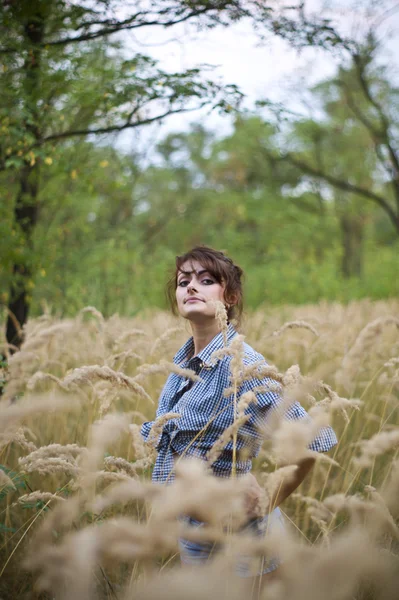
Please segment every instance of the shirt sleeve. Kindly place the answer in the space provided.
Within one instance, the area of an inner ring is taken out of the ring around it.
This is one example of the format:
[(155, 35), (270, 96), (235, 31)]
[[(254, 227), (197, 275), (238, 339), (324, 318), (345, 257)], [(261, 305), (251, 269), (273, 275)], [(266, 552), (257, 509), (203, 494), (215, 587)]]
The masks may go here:
[(170, 374), (163, 388), (159, 398), (155, 419), (151, 421), (144, 422), (141, 427), (141, 434), (145, 442), (149, 441), (148, 440), (149, 434), (154, 423), (156, 419), (169, 411), (169, 404), (170, 396), (169, 392), (171, 385), (173, 374)]
[[(250, 423), (256, 428), (263, 430), (267, 417), (268, 412), (279, 407), (282, 401), (282, 386), (276, 381), (268, 377), (260, 379), (252, 378), (244, 382), (241, 391), (243, 393), (252, 391), (256, 393), (257, 402), (249, 405), (245, 412), (251, 415)], [(308, 449), (319, 452), (327, 452), (337, 444), (337, 438), (332, 428), (328, 427), (322, 427), (317, 435), (308, 446)], [(294, 401), (285, 413), (284, 418), (288, 420), (310, 420), (311, 418), (307, 412), (298, 401)], [(256, 392), (256, 388), (270, 388), (270, 391), (266, 391)]]
[[(309, 449), (318, 452), (327, 452), (338, 443), (336, 435), (332, 428), (330, 426), (326, 427), (322, 427), (317, 435), (308, 446)], [(285, 418), (288, 420), (312, 419), (299, 402), (295, 401), (290, 407), (285, 414)]]

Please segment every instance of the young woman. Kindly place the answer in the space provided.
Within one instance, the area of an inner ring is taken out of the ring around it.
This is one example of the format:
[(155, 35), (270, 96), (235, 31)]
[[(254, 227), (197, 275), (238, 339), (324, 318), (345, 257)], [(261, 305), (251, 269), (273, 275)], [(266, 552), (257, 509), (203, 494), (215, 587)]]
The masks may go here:
[[(216, 361), (212, 359), (212, 353), (225, 347), (224, 338), (215, 315), (215, 302), (222, 302), (225, 306), (228, 318), (227, 344), (229, 345), (237, 334), (231, 320), (239, 321), (243, 309), (242, 270), (221, 252), (203, 246), (195, 248), (183, 255), (176, 258), (176, 270), (168, 288), (173, 310), (189, 321), (192, 329), (192, 336), (175, 355), (173, 362), (181, 367), (191, 369), (201, 377), (201, 381), (193, 382), (176, 373), (170, 375), (160, 397), (156, 418), (170, 412), (179, 413), (181, 418), (169, 420), (164, 426), (158, 442), (158, 454), (153, 473), (153, 482), (168, 483), (173, 481), (175, 460), (181, 456), (196, 456), (206, 460), (206, 455), (223, 431), (235, 421), (232, 397), (224, 397), (224, 391), (230, 387), (230, 356), (226, 355)], [(281, 402), (280, 394), (272, 392), (257, 393), (257, 402), (249, 405), (245, 412), (251, 417), (241, 428), (236, 443), (236, 457), (234, 472), (238, 477), (250, 473), (253, 458), (258, 454), (262, 440), (259, 431), (266, 422), (268, 413)], [(248, 528), (260, 536), (266, 528), (282, 527), (282, 517), (278, 505), (295, 490), (312, 467), (314, 462), (312, 458), (299, 462), (294, 477), (282, 485), (272, 503), (274, 510), (265, 518), (253, 518), (252, 509), (258, 498), (260, 489), (254, 477), (247, 477)], [(181, 539), (181, 559), (184, 564), (198, 564), (208, 560), (213, 548), (212, 544), (191, 542)], [(211, 467), (215, 476), (230, 477), (233, 472), (233, 442), (229, 442)], [(326, 452), (338, 442), (330, 427), (322, 429), (309, 448), (317, 451)], [(274, 382), (270, 379), (254, 378), (243, 382), (238, 395)], [(263, 356), (244, 343), (244, 366), (264, 361)], [(308, 415), (299, 403), (295, 402), (284, 416), (288, 419), (301, 419)], [(259, 575), (273, 571), (279, 563), (272, 559), (264, 562)], [(253, 575), (245, 565), (237, 566), (237, 573), (245, 578)], [(146, 440), (154, 422), (147, 422), (142, 425), (142, 435)], [(193, 527), (203, 525), (191, 517), (186, 518)]]

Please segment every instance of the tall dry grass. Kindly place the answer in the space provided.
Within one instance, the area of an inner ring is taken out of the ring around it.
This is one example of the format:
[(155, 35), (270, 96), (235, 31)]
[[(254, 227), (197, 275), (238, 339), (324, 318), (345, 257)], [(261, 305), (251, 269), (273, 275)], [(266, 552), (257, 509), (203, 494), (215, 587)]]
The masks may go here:
[[(154, 445), (163, 422), (156, 423), (149, 444), (144, 446), (139, 433), (141, 422), (154, 418), (158, 395), (170, 369), (172, 356), (189, 335), (187, 328), (163, 312), (139, 319), (105, 318), (93, 308), (86, 308), (74, 319), (60, 321), (48, 315), (28, 322), (23, 348), (9, 359), (8, 383), (0, 405), (0, 485), (1, 511), (0, 598), (121, 599), (237, 598), (262, 597), (277, 600), (347, 600), (369, 598), (392, 600), (398, 597), (399, 437), (398, 417), (399, 373), (399, 302), (361, 302), (347, 305), (331, 304), (257, 312), (248, 316), (242, 330), (248, 340), (275, 368), (268, 371), (284, 390), (285, 403), (298, 398), (313, 416), (312, 424), (287, 423), (276, 413), (265, 431), (265, 443), (253, 469), (269, 498), (292, 472), (290, 464), (307, 453), (306, 445), (319, 426), (331, 420), (340, 442), (328, 456), (317, 461), (311, 475), (282, 507), (289, 525), (286, 535), (268, 535), (264, 540), (247, 537), (237, 532), (244, 519), (244, 482), (212, 478), (201, 463), (180, 460), (176, 482), (170, 486), (152, 485), (149, 477), (156, 453)], [(209, 565), (192, 570), (179, 566), (177, 537), (218, 541), (223, 548)], [(252, 557), (255, 571), (258, 557), (265, 553), (282, 558), (278, 574), (260, 591), (257, 580), (238, 579), (233, 572), (237, 554)], [(199, 516), (208, 525), (194, 532), (176, 518), (183, 512)], [(237, 398), (237, 425), (218, 446), (234, 437), (252, 397)], [(217, 444), (208, 458), (211, 463), (218, 451)]]

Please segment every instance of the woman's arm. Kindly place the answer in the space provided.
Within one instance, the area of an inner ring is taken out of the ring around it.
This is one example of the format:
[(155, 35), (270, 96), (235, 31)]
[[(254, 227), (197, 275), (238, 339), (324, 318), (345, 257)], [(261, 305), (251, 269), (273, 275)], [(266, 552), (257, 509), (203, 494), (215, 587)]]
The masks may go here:
[[(282, 480), (281, 484), (272, 497), (268, 499), (268, 504), (266, 512), (270, 512), (280, 505), (284, 500), (292, 494), (303, 481), (314, 465), (315, 459), (312, 457), (301, 460), (297, 464), (297, 468), (292, 474), (288, 475)], [(246, 475), (246, 482), (247, 488), (245, 492), (245, 505), (249, 519), (259, 516), (259, 507), (261, 499), (264, 497), (264, 491), (257, 481), (255, 477), (251, 472)]]

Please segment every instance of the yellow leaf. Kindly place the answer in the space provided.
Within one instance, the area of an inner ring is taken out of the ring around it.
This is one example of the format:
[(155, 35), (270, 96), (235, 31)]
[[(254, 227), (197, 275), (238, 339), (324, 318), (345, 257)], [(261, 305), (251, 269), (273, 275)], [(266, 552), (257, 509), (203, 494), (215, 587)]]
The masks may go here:
[(109, 162), (106, 160), (104, 160), (99, 163), (100, 167), (105, 168), (109, 165)]
[(77, 172), (75, 169), (71, 171), (71, 177), (74, 181), (77, 177)]
[(41, 268), (43, 269), (40, 269), (40, 273), (42, 277), (45, 277), (46, 276), (46, 272), (45, 269)]
[(53, 161), (51, 157), (46, 157), (44, 160), (45, 164), (50, 165), (54, 162)]

